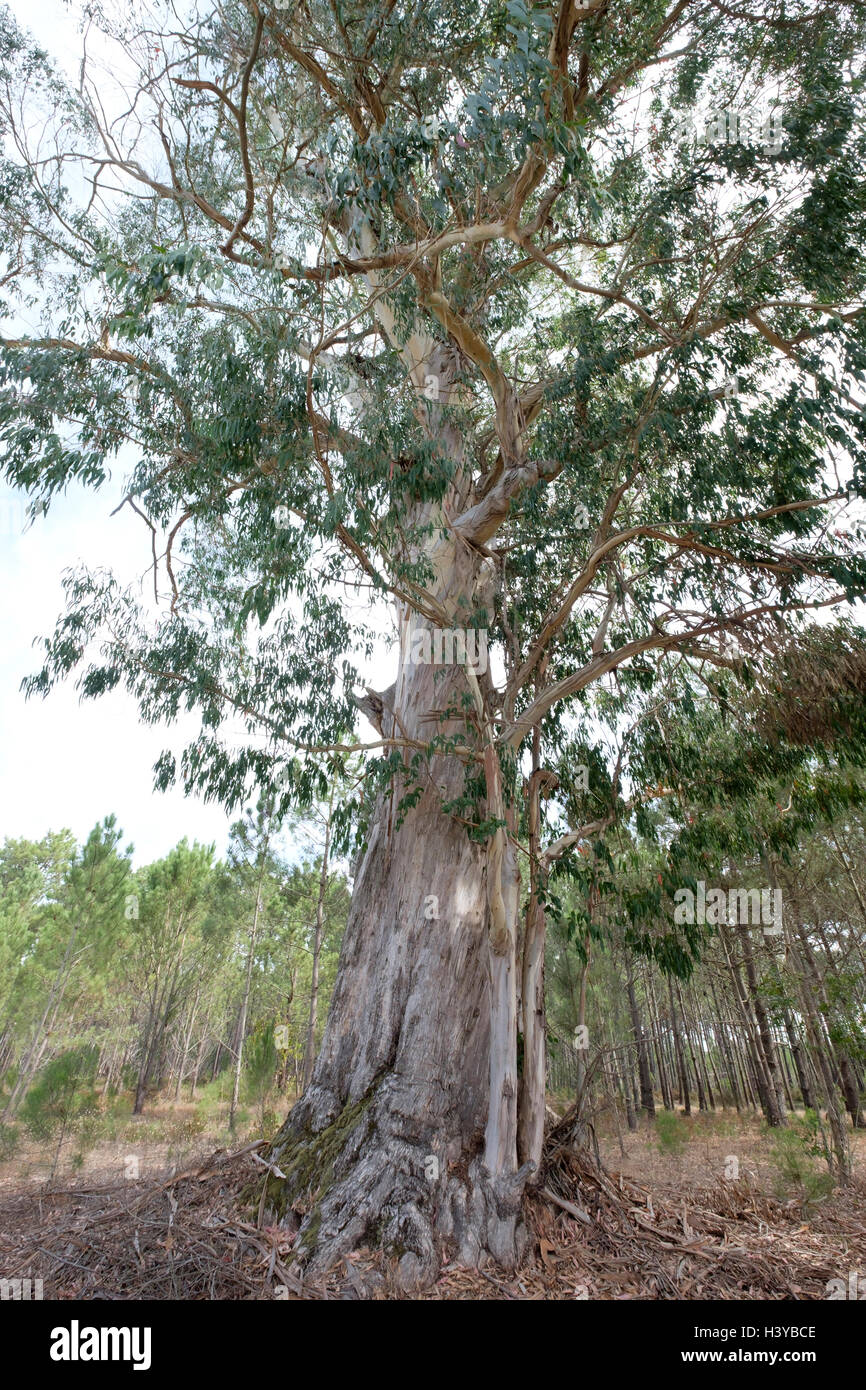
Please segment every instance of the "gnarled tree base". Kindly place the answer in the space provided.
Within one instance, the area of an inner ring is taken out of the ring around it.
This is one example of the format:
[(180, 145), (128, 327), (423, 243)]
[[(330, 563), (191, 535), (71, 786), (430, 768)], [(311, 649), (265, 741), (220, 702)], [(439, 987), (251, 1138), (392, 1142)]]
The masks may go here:
[(530, 1166), (504, 1180), (492, 1181), (481, 1160), (481, 1135), (476, 1136), (474, 1155), (465, 1153), (465, 1140), (455, 1132), (445, 1144), (439, 1130), (434, 1153), (430, 1137), (419, 1135), (413, 1109), (400, 1108), (401, 1081), (393, 1071), (373, 1082), (366, 1096), (336, 1112), (334, 1097), (315, 1084), (290, 1114), (266, 1158), (284, 1177), (269, 1174), (259, 1208), (269, 1219), (297, 1229), (295, 1256), (313, 1278), (326, 1272), (343, 1256), (365, 1245), (380, 1248), (397, 1259), (400, 1283), (406, 1288), (423, 1287), (434, 1281), (440, 1272), (442, 1251), (447, 1249), (459, 1263), (475, 1268), (491, 1259), (505, 1269), (514, 1269), (526, 1253), (527, 1233), (521, 1213), (523, 1192)]

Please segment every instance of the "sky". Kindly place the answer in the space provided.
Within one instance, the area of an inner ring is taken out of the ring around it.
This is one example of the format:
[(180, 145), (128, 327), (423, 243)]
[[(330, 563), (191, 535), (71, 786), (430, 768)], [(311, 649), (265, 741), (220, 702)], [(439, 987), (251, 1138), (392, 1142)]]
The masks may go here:
[[(33, 640), (49, 636), (64, 607), (62, 572), (80, 563), (109, 568), (124, 582), (149, 584), (149, 534), (128, 507), (112, 518), (111, 514), (124, 494), (122, 464), (109, 484), (97, 493), (75, 485), (55, 500), (48, 514), (25, 531), (24, 500), (0, 481), (0, 838), (40, 838), (50, 830), (71, 829), (80, 841), (104, 817), (113, 812), (133, 849), (137, 866), (164, 854), (183, 837), (216, 844), (218, 854), (225, 852), (230, 826), (239, 813), (228, 816), (220, 806), (184, 795), (179, 787), (162, 794), (153, 790), (153, 766), (165, 747), (179, 753), (199, 727), (192, 716), (168, 729), (141, 725), (136, 702), (120, 690), (97, 700), (81, 701), (71, 679), (45, 698), (25, 699), (20, 689), (22, 679), (38, 670), (42, 661)], [(16, 17), (73, 77), (77, 71), (81, 44), (73, 11), (60, 0), (7, 0)]]
[(69, 827), (80, 840), (104, 816), (113, 812), (135, 850), (135, 864), (146, 863), (166, 852), (184, 836), (225, 848), (230, 821), (223, 809), (183, 795), (179, 788), (166, 793), (153, 792), (153, 765), (164, 747), (179, 749), (196, 726), (192, 720), (170, 731), (141, 725), (135, 700), (118, 690), (98, 700), (82, 701), (70, 680), (47, 696), (25, 699), (19, 688), (22, 678), (39, 669), (41, 661), (33, 639), (50, 635), (63, 606), (62, 571), (81, 562), (106, 564), (129, 581), (137, 576), (131, 562), (137, 559), (143, 572), (148, 560), (147, 535), (142, 524), (128, 509), (114, 518), (108, 515), (119, 499), (121, 476), (98, 495), (78, 487), (56, 501), (47, 515), (22, 535), (22, 506), (7, 489), (0, 492), (0, 838), (39, 838), (48, 831)]

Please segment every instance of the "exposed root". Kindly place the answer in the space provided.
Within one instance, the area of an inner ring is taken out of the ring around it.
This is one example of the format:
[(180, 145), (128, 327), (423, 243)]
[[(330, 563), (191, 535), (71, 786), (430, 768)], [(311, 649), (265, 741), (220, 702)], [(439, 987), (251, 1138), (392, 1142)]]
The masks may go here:
[[(315, 1097), (292, 1115), (272, 1146), (267, 1158), (284, 1176), (268, 1173), (258, 1203), (260, 1222), (275, 1221), (296, 1233), (294, 1257), (312, 1279), (326, 1276), (343, 1258), (365, 1245), (380, 1249), (397, 1264), (399, 1285), (406, 1290), (429, 1286), (439, 1276), (444, 1253), (455, 1255), (461, 1263), (475, 1268), (491, 1259), (506, 1270), (516, 1268), (526, 1253), (527, 1234), (522, 1215), (522, 1197), (530, 1165), (504, 1180), (493, 1183), (479, 1156), (467, 1164), (432, 1153), (433, 1139), (411, 1142), (397, 1132), (401, 1118), (389, 1104), (391, 1087), (387, 1079), (356, 1103), (334, 1114), (333, 1098)], [(312, 1107), (324, 1123), (318, 1131), (308, 1122)]]
[[(804, 1223), (796, 1202), (782, 1203), (755, 1189), (751, 1181), (720, 1181), (703, 1189), (685, 1189), (681, 1194), (653, 1192), (630, 1179), (606, 1171), (590, 1152), (572, 1148), (573, 1116), (565, 1116), (549, 1133), (541, 1181), (528, 1195), (534, 1230), (543, 1253), (545, 1243), (556, 1244), (559, 1260), (574, 1259), (577, 1297), (625, 1297), (673, 1299), (782, 1299), (827, 1297), (827, 1284), (843, 1267), (866, 1266), (866, 1231), (863, 1227), (863, 1193), (850, 1193), (838, 1202), (853, 1200), (860, 1213), (852, 1242), (850, 1216), (838, 1224), (840, 1238), (835, 1256), (831, 1243)], [(821, 1224), (830, 1225), (833, 1219), (824, 1216)]]

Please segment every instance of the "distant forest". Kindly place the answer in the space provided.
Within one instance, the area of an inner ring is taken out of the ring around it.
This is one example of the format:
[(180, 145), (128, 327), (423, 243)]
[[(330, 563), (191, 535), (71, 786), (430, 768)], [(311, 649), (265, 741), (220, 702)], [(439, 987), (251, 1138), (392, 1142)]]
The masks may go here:
[[(0, 1060), (3, 1152), (11, 1154), (23, 1132), (77, 1146), (101, 1133), (100, 1119), (121, 1096), (140, 1115), (157, 1099), (223, 1105), (231, 1131), (239, 1119), (266, 1134), (310, 1077), (327, 1013), (352, 891), (345, 870), (328, 859), (328, 814), (293, 825), (301, 862), (285, 862), (291, 834), (275, 836), (266, 806), (234, 824), (227, 856), (220, 860), (212, 847), (182, 841), (163, 858), (134, 871), (122, 831), (110, 815), (79, 846), (69, 831), (49, 833), (40, 841), (7, 839), (0, 850)], [(620, 1135), (637, 1128), (641, 1113), (730, 1110), (761, 1114), (772, 1128), (795, 1122), (803, 1147), (826, 1161), (825, 1171), (844, 1181), (850, 1170), (849, 1130), (864, 1128), (866, 1017), (866, 814), (851, 809), (802, 835), (787, 862), (776, 865), (775, 880), (788, 909), (786, 933), (772, 923), (725, 921), (703, 925), (704, 953), (685, 973), (635, 949), (635, 897), (653, 864), (638, 840), (611, 842), (620, 866), (613, 893), (594, 866), (588, 893), (570, 877), (556, 893), (547, 946), (549, 1093), (588, 1133), (598, 1125)], [(727, 906), (743, 877), (723, 873)]]
[(236, 823), (225, 860), (216, 857), (214, 847), (182, 841), (164, 857), (134, 871), (122, 831), (110, 815), (79, 846), (69, 831), (49, 833), (41, 841), (7, 839), (0, 850), (0, 1072), (2, 1076), (2, 1135), (7, 1151), (14, 1147), (19, 1121), (41, 1136), (62, 1130), (98, 1133), (98, 1113), (112, 1098), (127, 1091), (135, 1113), (145, 1113), (156, 1095), (195, 1101), (209, 1086), (229, 1103), (232, 1129), (239, 1107), (257, 1106), (260, 1125), (265, 1098), (298, 1090), (312, 1062), (325, 1017), (349, 902), (346, 876), (329, 864), (305, 827), (298, 827), (298, 847), (308, 854), (290, 866), (282, 856), (264, 811)]

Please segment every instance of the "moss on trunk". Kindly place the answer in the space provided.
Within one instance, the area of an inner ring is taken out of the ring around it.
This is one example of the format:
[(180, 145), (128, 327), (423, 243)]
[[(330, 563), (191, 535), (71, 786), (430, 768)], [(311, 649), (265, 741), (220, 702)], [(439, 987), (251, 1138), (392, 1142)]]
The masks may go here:
[(296, 1132), (293, 1128), (291, 1113), (276, 1138), (267, 1157), (285, 1175), (282, 1179), (271, 1173), (266, 1175), (264, 1194), (258, 1186), (248, 1195), (257, 1210), (272, 1213), (275, 1220), (283, 1221), (291, 1210), (303, 1219), (303, 1230), (294, 1254), (298, 1256), (314, 1246), (317, 1228), (316, 1207), (329, 1190), (336, 1176), (336, 1166), (340, 1158), (358, 1147), (364, 1134), (357, 1134), (355, 1144), (351, 1142), (374, 1098), (378, 1083), (378, 1078), (360, 1100), (345, 1107), (333, 1122), (318, 1133), (306, 1129)]

